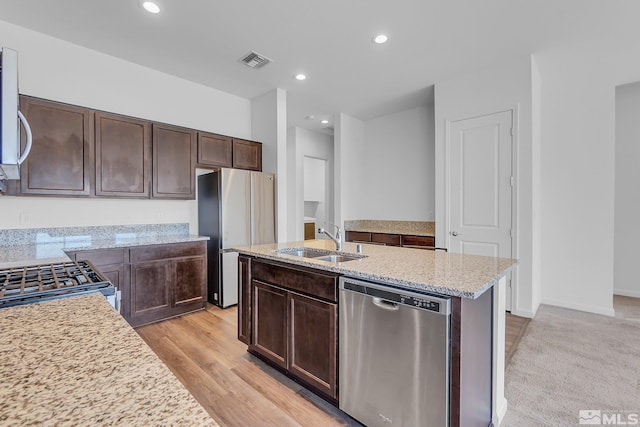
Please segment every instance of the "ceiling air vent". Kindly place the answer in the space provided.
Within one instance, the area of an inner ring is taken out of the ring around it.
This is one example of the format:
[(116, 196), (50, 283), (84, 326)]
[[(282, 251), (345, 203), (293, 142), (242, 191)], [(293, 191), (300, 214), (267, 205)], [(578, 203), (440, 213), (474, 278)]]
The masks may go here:
[(252, 51), (252, 52), (245, 56), (240, 61), (246, 65), (252, 68), (258, 69), (263, 67), (273, 61), (265, 56)]

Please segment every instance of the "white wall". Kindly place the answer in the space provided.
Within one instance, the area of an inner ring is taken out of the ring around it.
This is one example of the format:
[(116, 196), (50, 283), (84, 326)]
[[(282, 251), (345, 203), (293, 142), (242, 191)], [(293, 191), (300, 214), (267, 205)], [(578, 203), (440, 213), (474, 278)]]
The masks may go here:
[(277, 88), (251, 100), (252, 139), (263, 143), (262, 151), (263, 159), (263, 172), (274, 173), (276, 177), (276, 195), (276, 241), (281, 242), (287, 241), (287, 161), (286, 102), (286, 91)]
[(448, 230), (446, 206), (446, 142), (445, 138), (446, 122), (511, 109), (515, 110), (514, 118), (515, 174), (517, 197), (513, 223), (517, 234), (514, 247), (514, 256), (520, 260), (515, 276), (514, 297), (512, 311), (516, 314), (533, 317), (539, 303), (534, 296), (537, 291), (533, 288), (540, 285), (532, 283), (533, 269), (533, 234), (539, 231), (534, 229), (532, 217), (533, 207), (533, 152), (535, 148), (532, 144), (532, 71), (531, 58), (526, 56), (502, 63), (494, 67), (482, 69), (437, 82), (435, 86), (435, 145), (436, 191), (436, 246), (446, 246), (446, 238)]
[(433, 105), (426, 105), (369, 120), (364, 123), (365, 146), (364, 157), (360, 160), (363, 182), (358, 203), (364, 215), (360, 217), (345, 217), (344, 220), (367, 219), (429, 221), (435, 220), (435, 153), (434, 114)]
[(616, 87), (615, 95), (615, 215), (614, 238), (614, 294), (622, 295), (640, 298), (640, 277), (638, 273), (638, 243), (640, 239), (640, 193), (637, 188), (640, 181), (640, 102), (640, 83), (634, 83)]
[(335, 178), (334, 185), (335, 191), (334, 195), (335, 211), (334, 219), (338, 225), (343, 226), (343, 220), (367, 218), (370, 212), (362, 208), (361, 199), (364, 182), (363, 164), (362, 160), (365, 155), (365, 129), (364, 122), (342, 113), (335, 116), (334, 127), (334, 172)]
[(613, 72), (617, 64), (609, 62), (589, 47), (585, 50), (575, 46), (546, 50), (535, 55), (542, 81), (541, 108), (542, 133), (541, 170), (541, 266), (542, 302), (612, 316), (614, 208), (614, 118), (615, 98)]
[(288, 129), (288, 151), (289, 209), (289, 240), (303, 240), (304, 236), (304, 174), (303, 165), (305, 156), (326, 160), (327, 164), (325, 188), (327, 189), (325, 202), (329, 213), (328, 222), (334, 222), (334, 136), (297, 127)]
[[(19, 52), (19, 79), (20, 93), (53, 100), (244, 138), (251, 138), (250, 104), (248, 100), (125, 61), (4, 22), (0, 20), (0, 45), (10, 47)], [(60, 226), (188, 222), (192, 233), (197, 231), (197, 204), (192, 201), (75, 199), (2, 196), (0, 200), (0, 228), (27, 228)]]

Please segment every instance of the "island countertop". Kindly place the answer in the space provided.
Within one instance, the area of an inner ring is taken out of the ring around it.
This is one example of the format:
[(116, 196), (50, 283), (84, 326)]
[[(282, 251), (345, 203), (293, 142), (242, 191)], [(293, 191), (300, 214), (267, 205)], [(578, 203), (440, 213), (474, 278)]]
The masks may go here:
[[(515, 266), (517, 261), (513, 259), (488, 257), (426, 250), (363, 244), (363, 254), (365, 258), (338, 263), (323, 261), (317, 259), (294, 256), (275, 252), (283, 249), (305, 247), (315, 249), (334, 251), (336, 247), (332, 241), (324, 240), (308, 240), (304, 241), (237, 247), (233, 249), (243, 254), (281, 262), (335, 272), (351, 277), (382, 282), (408, 289), (414, 289), (452, 296), (475, 299), (493, 286)], [(356, 244), (345, 242), (341, 253), (350, 254), (356, 253)]]
[(73, 426), (80, 425), (159, 425), (218, 426), (216, 423), (146, 344), (100, 294), (95, 293), (50, 301), (0, 309), (0, 321), (3, 325), (3, 335), (0, 341), (0, 375), (3, 384), (0, 388), (0, 423), (4, 426), (43, 425)]

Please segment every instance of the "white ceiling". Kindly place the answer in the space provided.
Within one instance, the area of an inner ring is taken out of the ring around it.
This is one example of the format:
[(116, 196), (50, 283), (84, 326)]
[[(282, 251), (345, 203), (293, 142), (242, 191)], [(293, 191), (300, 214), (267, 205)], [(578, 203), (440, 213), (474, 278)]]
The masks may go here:
[[(299, 0), (160, 0), (164, 10), (156, 16), (145, 12), (136, 0), (0, 0), (0, 19), (177, 76), (247, 98), (255, 97), (277, 87), (287, 90), (287, 123), (313, 129), (331, 125), (320, 125), (319, 120), (340, 112), (365, 120), (429, 102), (433, 96), (432, 85), (438, 80), (505, 59), (537, 52), (560, 44), (597, 42), (618, 37), (638, 36), (639, 1), (630, 0), (325, 0), (318, 2)], [(262, 69), (254, 71), (237, 61), (253, 49), (275, 61)], [(385, 45), (373, 45), (370, 38), (380, 32), (388, 34), (391, 40)], [(298, 72), (305, 72), (309, 78), (302, 83), (291, 78)], [(305, 120), (306, 115), (315, 115), (316, 121)]]

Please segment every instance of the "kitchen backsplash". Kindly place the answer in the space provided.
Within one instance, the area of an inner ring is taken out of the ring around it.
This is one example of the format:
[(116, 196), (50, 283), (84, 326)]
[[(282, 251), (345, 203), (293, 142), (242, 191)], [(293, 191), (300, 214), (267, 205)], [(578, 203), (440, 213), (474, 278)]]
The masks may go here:
[(174, 224), (153, 224), (131, 225), (97, 226), (20, 229), (8, 229), (0, 230), (0, 246), (16, 246), (31, 245), (37, 243), (69, 243), (69, 239), (75, 238), (85, 240), (89, 238), (92, 240), (99, 240), (116, 236), (121, 236), (124, 240), (128, 237), (133, 237), (183, 235), (189, 235), (189, 225), (186, 223), (176, 223)]
[(344, 223), (345, 230), (350, 231), (359, 231), (385, 233), (400, 234), (422, 234), (435, 235), (435, 222), (425, 221), (406, 221), (384, 220), (346, 220)]

